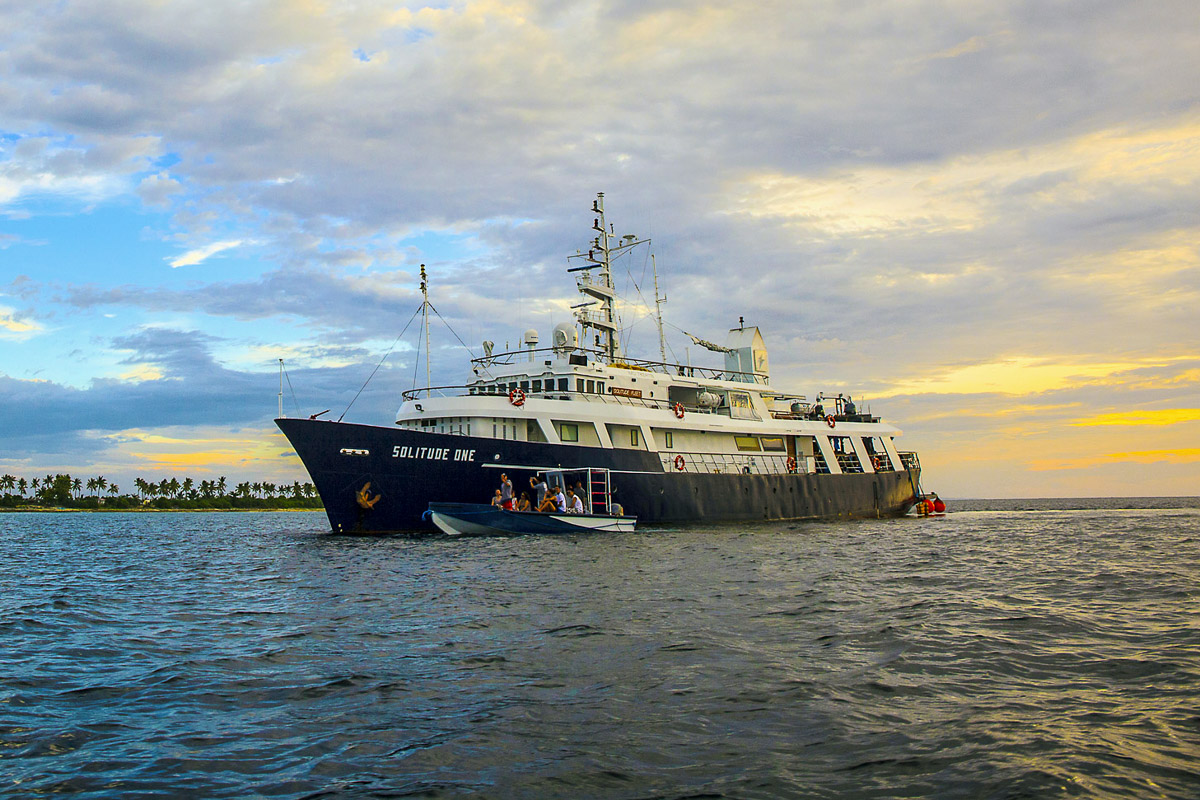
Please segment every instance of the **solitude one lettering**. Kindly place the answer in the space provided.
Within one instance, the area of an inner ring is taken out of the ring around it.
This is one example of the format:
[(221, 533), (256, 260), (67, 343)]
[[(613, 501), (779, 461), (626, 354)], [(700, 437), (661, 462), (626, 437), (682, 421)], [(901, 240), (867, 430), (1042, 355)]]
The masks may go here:
[(444, 448), (401, 446), (394, 446), (392, 457), (397, 458), (432, 460), (474, 461), (476, 450), (469, 450)]

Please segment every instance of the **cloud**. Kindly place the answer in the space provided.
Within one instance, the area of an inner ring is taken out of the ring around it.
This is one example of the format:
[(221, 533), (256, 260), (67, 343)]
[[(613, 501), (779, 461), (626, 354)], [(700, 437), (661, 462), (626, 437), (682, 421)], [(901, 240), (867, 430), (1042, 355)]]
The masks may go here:
[[(675, 2), (243, 3), (220, 1), (84, 0), (0, 5), (0, 219), (40, 224), (81, 203), (145, 215), (133, 229), (150, 242), (183, 242), (171, 266), (195, 266), (237, 247), (240, 279), (210, 279), (215, 270), (145, 273), (146, 252), (12, 228), (1, 242), (48, 241), (15, 269), (33, 276), (18, 295), (46, 327), (105, 306), (122, 307), (121, 320), (43, 357), (89, 348), (111, 367), (114, 343), (126, 347), (125, 380), (94, 383), (82, 393), (20, 382), (12, 392), (47, 403), (56, 426), (134, 424), (120, 406), (135, 401), (164, 426), (238, 415), (262, 376), (214, 358), (217, 349), (313, 353), (312, 386), (333, 397), (403, 329), (416, 305), (414, 266), (429, 263), (436, 306), (470, 342), (565, 320), (564, 255), (586, 245), (592, 197), (604, 190), (617, 231), (653, 235), (670, 324), (717, 338), (743, 314), (764, 328), (778, 380), (870, 393), (907, 417), (927, 441), (957, 434), (962, 420), (1011, 420), (1004, 408), (1038, 407), (1077, 435), (1122, 432), (1119, 425), (1072, 426), (1116, 411), (1109, 390), (1145, 408), (1188, 408), (1196, 385), (1171, 359), (1190, 357), (1200, 282), (1200, 136), (1188, 59), (1196, 45), (1186, 2), (1045, 7), (1005, 1), (983, 5), (734, 2), (702, 7)], [(264, 320), (289, 328), (290, 341), (226, 342), (233, 325)], [(627, 258), (616, 275), (624, 295), (647, 287), (644, 263)], [(658, 338), (625, 306), (633, 345), (653, 354)], [(213, 411), (202, 416), (178, 387), (199, 378)], [(86, 280), (47, 274), (50, 265), (72, 264)], [(11, 311), (3, 328), (34, 324), (29, 312)]]
[(169, 261), (170, 267), (175, 268), (186, 266), (193, 266), (201, 263), (214, 255), (227, 250), (239, 247), (243, 244), (242, 240), (230, 240), (217, 242), (191, 250)]
[(9, 307), (0, 306), (0, 338), (23, 339), (42, 331), (42, 327), (38, 322), (29, 320), (26, 314), (20, 313)]

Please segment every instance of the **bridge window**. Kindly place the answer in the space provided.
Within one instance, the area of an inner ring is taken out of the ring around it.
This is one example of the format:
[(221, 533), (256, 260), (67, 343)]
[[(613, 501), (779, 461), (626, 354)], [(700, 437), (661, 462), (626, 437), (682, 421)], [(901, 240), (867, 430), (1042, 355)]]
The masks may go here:
[(563, 442), (579, 442), (578, 425), (571, 423), (561, 423), (559, 432), (560, 438)]

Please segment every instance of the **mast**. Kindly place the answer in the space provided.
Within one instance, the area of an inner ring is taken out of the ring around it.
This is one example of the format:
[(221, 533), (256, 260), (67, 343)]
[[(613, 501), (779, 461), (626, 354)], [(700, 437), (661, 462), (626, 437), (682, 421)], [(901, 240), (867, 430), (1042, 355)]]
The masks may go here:
[(666, 302), (667, 298), (663, 295), (660, 299), (659, 292), (655, 256), (652, 252), (651, 256), (654, 285), (656, 318), (660, 348), (660, 361), (666, 364), (665, 345), (665, 341), (661, 305)]
[[(616, 237), (606, 219), (603, 202), (604, 194), (599, 192), (591, 210), (596, 215), (592, 229), (597, 232), (586, 255), (582, 253), (568, 257), (568, 260), (581, 259), (588, 261), (585, 265), (568, 269), (568, 272), (578, 272), (577, 287), (581, 294), (592, 299), (574, 306), (576, 319), (584, 330), (585, 341), (588, 327), (597, 331), (595, 344), (609, 364), (618, 359), (621, 350), (617, 335), (618, 324), (615, 306), (615, 289), (612, 278), (612, 260), (637, 245), (650, 242), (631, 234), (620, 237), (620, 243), (615, 243)], [(597, 268), (600, 272), (593, 278), (590, 271)], [(586, 309), (597, 305), (600, 309), (592, 311)]]
[(429, 318), (428, 283), (425, 264), (420, 264), (420, 288), (423, 298), (422, 308), (425, 337), (426, 367), (427, 378), (426, 383), (426, 392), (428, 398), (430, 395), (431, 379), (430, 350), (430, 337)]
[(279, 381), (278, 404), (278, 418), (283, 418), (283, 376), (284, 360), (279, 357)]

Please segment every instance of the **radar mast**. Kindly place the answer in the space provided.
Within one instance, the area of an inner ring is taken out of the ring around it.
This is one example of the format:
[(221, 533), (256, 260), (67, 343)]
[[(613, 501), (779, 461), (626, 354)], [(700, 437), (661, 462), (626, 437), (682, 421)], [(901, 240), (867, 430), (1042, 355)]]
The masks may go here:
[[(585, 338), (585, 348), (588, 348), (587, 332), (590, 327), (596, 331), (593, 343), (609, 364), (616, 361), (621, 353), (616, 312), (615, 289), (612, 278), (612, 261), (639, 244), (648, 243), (651, 239), (640, 239), (631, 233), (618, 238), (606, 220), (604, 208), (604, 194), (599, 192), (591, 210), (595, 216), (592, 229), (597, 233), (590, 243), (589, 252), (568, 256), (568, 260), (580, 259), (589, 263), (567, 270), (576, 273), (577, 290), (590, 300), (571, 306)], [(600, 270), (594, 277), (591, 270)]]

